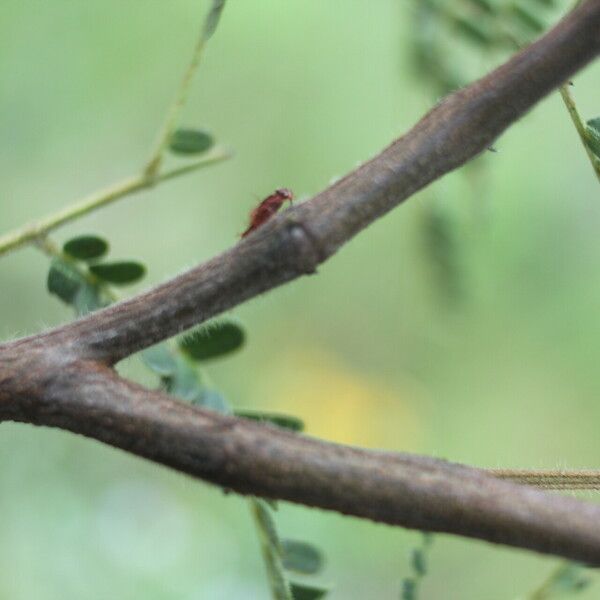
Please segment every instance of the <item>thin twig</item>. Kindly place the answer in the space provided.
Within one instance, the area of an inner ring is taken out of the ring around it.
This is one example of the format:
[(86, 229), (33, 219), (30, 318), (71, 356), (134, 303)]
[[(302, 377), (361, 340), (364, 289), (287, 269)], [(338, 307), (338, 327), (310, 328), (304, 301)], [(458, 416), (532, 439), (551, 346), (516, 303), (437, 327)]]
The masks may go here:
[(159, 173), (166, 147), (176, 126), (179, 115), (186, 102), (193, 75), (199, 63), (204, 45), (215, 31), (226, 0), (212, 0), (212, 5), (205, 19), (189, 65), (177, 90), (174, 101), (169, 110), (157, 144), (152, 156), (141, 174), (132, 177), (93, 194), (36, 223), (29, 224), (0, 237), (0, 256), (27, 244), (42, 240), (38, 246), (43, 249), (43, 238), (52, 230), (66, 223), (143, 189), (151, 188), (158, 183), (183, 175), (203, 167), (217, 163), (230, 157), (231, 153), (222, 149), (214, 150), (200, 159), (178, 167)]
[(585, 470), (546, 470), (512, 469), (489, 469), (487, 472), (496, 477), (545, 489), (564, 490), (600, 490), (600, 470), (587, 469)]
[(213, 34), (224, 6), (224, 0), (213, 0), (212, 7), (203, 24), (190, 61), (184, 73), (181, 81), (176, 91), (174, 99), (169, 109), (163, 126), (160, 133), (153, 152), (144, 169), (144, 175), (150, 179), (156, 177), (160, 169), (165, 151), (176, 128), (179, 117), (187, 99), (193, 77), (199, 65), (206, 42)]
[(563, 101), (567, 109), (587, 154), (593, 169), (599, 181), (600, 181), (600, 159), (594, 155), (588, 144), (585, 125), (578, 112), (574, 98), (569, 88), (568, 84), (563, 84), (560, 88), (560, 93)]
[(172, 168), (161, 173), (153, 179), (149, 179), (143, 174), (131, 177), (110, 187), (95, 193), (88, 197), (76, 202), (49, 216), (35, 223), (31, 223), (0, 237), (0, 256), (27, 244), (35, 242), (43, 238), (51, 231), (67, 223), (127, 196), (152, 187), (161, 182), (169, 180), (210, 165), (223, 161), (231, 156), (231, 152), (221, 149), (216, 149), (202, 158), (184, 165)]

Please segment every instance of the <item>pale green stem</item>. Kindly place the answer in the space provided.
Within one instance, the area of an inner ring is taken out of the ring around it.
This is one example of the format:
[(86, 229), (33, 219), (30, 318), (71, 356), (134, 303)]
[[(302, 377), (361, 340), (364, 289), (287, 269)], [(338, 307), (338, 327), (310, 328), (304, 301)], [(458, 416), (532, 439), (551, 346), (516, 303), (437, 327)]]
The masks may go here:
[(145, 167), (144, 172), (147, 178), (151, 178), (155, 177), (159, 170), (161, 165), (166, 147), (167, 147), (177, 125), (180, 114), (186, 102), (193, 76), (199, 64), (206, 41), (205, 36), (201, 34), (195, 46), (191, 60), (185, 72), (178, 88), (174, 99), (169, 109), (164, 123), (160, 133), (153, 152)]
[(587, 142), (586, 127), (578, 112), (574, 99), (569, 89), (568, 84), (564, 84), (559, 88), (561, 96), (566, 107), (577, 131), (596, 175), (600, 182), (600, 160), (594, 155)]
[(34, 242), (44, 237), (51, 231), (75, 219), (107, 205), (119, 199), (145, 189), (150, 188), (159, 183), (224, 160), (230, 157), (230, 153), (223, 150), (217, 150), (196, 161), (165, 171), (153, 179), (149, 179), (145, 174), (137, 175), (81, 200), (37, 222), (28, 224), (0, 237), (0, 256), (26, 244)]
[(274, 527), (267, 508), (261, 504), (262, 500), (253, 498), (249, 502), (251, 512), (258, 532), (261, 549), (268, 577), (271, 593), (273, 600), (293, 600), (291, 589), (285, 573), (281, 558), (281, 552), (273, 538), (276, 534)]

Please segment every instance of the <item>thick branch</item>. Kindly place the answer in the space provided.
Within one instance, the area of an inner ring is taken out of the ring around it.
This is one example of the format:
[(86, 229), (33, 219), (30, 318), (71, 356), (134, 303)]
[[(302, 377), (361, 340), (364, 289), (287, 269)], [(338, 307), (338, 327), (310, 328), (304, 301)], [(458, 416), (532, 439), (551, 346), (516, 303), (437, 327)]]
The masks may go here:
[(505, 64), (474, 84), (447, 97), (406, 134), (381, 153), (309, 201), (287, 211), (223, 254), (144, 295), (116, 305), (50, 335), (79, 343), (79, 351), (91, 358), (113, 363), (133, 353), (205, 320), (254, 296), (313, 270), (359, 231), (429, 183), (466, 162), (491, 145), (499, 134), (544, 96), (600, 53), (600, 0), (588, 0), (542, 38), (516, 55)]
[[(425, 457), (357, 449), (300, 436), (270, 426), (194, 408), (165, 395), (148, 390), (118, 377), (111, 369), (92, 363), (64, 363), (63, 357), (38, 352), (33, 360), (15, 343), (8, 371), (28, 386), (20, 389), (17, 400), (0, 395), (0, 418), (57, 427), (88, 436), (237, 492), (287, 500), (391, 524), (431, 531), (447, 532), (554, 554), (600, 566), (600, 507), (569, 498), (548, 495), (532, 488), (502, 481), (479, 470)], [(0, 384), (4, 374), (0, 363)]]
[(199, 410), (122, 380), (106, 365), (313, 269), (356, 233), (428, 183), (476, 155), (532, 105), (598, 54), (600, 47), (600, 0), (588, 0), (551, 32), (484, 79), (446, 99), (406, 134), (377, 157), (306, 203), (284, 213), (217, 258), (149, 292), (53, 331), (0, 346), (0, 418), (63, 428), (102, 441), (236, 491), (284, 499), (393, 524), (454, 533), (534, 549), (600, 565), (600, 508), (495, 479), (480, 471), (427, 458), (362, 450), (325, 443), (260, 425)]

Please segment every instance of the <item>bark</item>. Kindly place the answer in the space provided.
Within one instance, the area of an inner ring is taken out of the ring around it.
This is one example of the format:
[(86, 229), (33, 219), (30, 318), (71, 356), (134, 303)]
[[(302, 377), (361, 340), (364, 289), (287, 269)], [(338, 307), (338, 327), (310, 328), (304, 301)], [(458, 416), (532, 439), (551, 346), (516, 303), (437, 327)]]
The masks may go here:
[(374, 158), (310, 200), (284, 212), (221, 255), (141, 295), (45, 333), (0, 345), (0, 419), (57, 427), (98, 440), (240, 493), (283, 499), (396, 525), (457, 534), (539, 551), (600, 565), (600, 506), (556, 496), (494, 478), (480, 470), (425, 457), (364, 450), (332, 444), (255, 423), (194, 408), (161, 393), (147, 390), (119, 377), (112, 368), (117, 361), (301, 275), (311, 273), (359, 231), (428, 184), (484, 151), (510, 124), (600, 53), (600, 0), (588, 0), (550, 32), (489, 75), (443, 100), (407, 133)]

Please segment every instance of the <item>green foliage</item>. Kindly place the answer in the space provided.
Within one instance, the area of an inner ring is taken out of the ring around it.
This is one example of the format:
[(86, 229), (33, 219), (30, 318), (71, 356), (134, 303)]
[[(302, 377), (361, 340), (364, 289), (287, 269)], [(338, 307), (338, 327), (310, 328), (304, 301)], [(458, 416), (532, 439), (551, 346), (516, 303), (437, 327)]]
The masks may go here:
[(403, 580), (402, 584), (401, 597), (402, 600), (417, 600), (417, 584), (415, 579), (408, 578)]
[(74, 266), (59, 258), (55, 258), (51, 263), (47, 279), (47, 288), (50, 293), (56, 295), (67, 304), (71, 304), (80, 288), (85, 282), (85, 278), (77, 270)]
[(308, 543), (300, 541), (287, 539), (281, 541), (283, 566), (288, 570), (307, 575), (313, 575), (319, 573), (322, 569), (324, 565), (323, 555), (319, 549)]
[[(162, 387), (169, 393), (195, 405), (225, 413), (231, 412), (229, 405), (218, 391), (206, 388), (196, 362), (211, 358), (220, 358), (242, 346), (245, 335), (240, 325), (232, 321), (220, 321), (208, 327), (204, 327), (191, 333), (178, 340), (177, 346), (173, 348), (164, 343), (154, 346), (141, 353), (144, 363), (160, 377)], [(328, 590), (320, 587), (289, 582), (285, 570), (307, 575), (317, 574), (322, 568), (324, 562), (322, 554), (315, 546), (302, 541), (290, 540), (280, 541), (272, 513), (276, 508), (276, 503), (254, 497), (250, 503), (258, 532), (272, 596), (276, 600), (298, 600), (324, 597)], [(265, 413), (241, 411), (237, 414), (261, 421), (268, 421), (295, 431), (302, 431), (303, 423), (295, 417)]]
[(498, 8), (496, 4), (493, 0), (467, 0), (473, 7), (482, 11), (489, 14), (497, 14)]
[(538, 34), (542, 32), (546, 29), (546, 25), (542, 19), (538, 16), (539, 10), (539, 6), (536, 7), (530, 6), (525, 2), (515, 2), (512, 5), (512, 13), (515, 18), (515, 22), (517, 22), (527, 30), (534, 34)]
[[(245, 343), (245, 334), (240, 324), (230, 319), (218, 321), (208, 326), (204, 326), (180, 338), (174, 347), (167, 342), (158, 344), (140, 353), (141, 359), (148, 368), (159, 377), (161, 387), (168, 393), (194, 405), (223, 413), (231, 413), (231, 408), (220, 392), (206, 385), (197, 363), (209, 359), (220, 358), (240, 348)], [(142, 264), (135, 262), (86, 263), (102, 258), (108, 250), (108, 242), (96, 236), (80, 236), (65, 242), (64, 255), (56, 257), (51, 264), (48, 275), (47, 286), (49, 291), (74, 308), (77, 314), (83, 314), (107, 304), (112, 295), (110, 284), (124, 285), (139, 280), (146, 272)], [(317, 548), (305, 542), (293, 540), (280, 542), (271, 512), (277, 504), (254, 498), (251, 502), (261, 538), (261, 543), (273, 595), (276, 600), (299, 600), (322, 597), (328, 592), (324, 588), (288, 581), (285, 569), (306, 575), (317, 574), (323, 567), (323, 555)], [(244, 414), (247, 418), (269, 422), (294, 431), (301, 431), (304, 425), (300, 419), (287, 415), (254, 412)]]
[(201, 130), (182, 128), (176, 130), (173, 134), (170, 141), (169, 148), (174, 154), (183, 154), (187, 155), (194, 154), (200, 154), (209, 150), (214, 144), (214, 139), (208, 132)]
[(422, 238), (423, 250), (428, 261), (434, 270), (434, 280), (441, 298), (446, 304), (455, 304), (463, 299), (464, 295), (460, 254), (460, 250), (456, 228), (443, 208), (430, 202), (423, 210), (420, 230)]
[(145, 266), (140, 263), (132, 261), (118, 261), (120, 262), (103, 263), (90, 265), (89, 269), (92, 274), (102, 281), (115, 285), (130, 285), (142, 279), (146, 272)]
[(148, 368), (158, 375), (161, 379), (171, 377), (177, 372), (177, 363), (175, 355), (170, 349), (167, 344), (161, 343), (145, 350), (140, 353), (142, 360)]
[(85, 273), (81, 272), (73, 262), (57, 257), (51, 263), (47, 278), (47, 288), (49, 292), (74, 308), (77, 315), (81, 316), (106, 305), (106, 301), (103, 297), (102, 289), (95, 283), (86, 278)]
[(591, 580), (585, 573), (585, 567), (580, 564), (572, 562), (565, 562), (555, 569), (545, 581), (533, 592), (528, 596), (528, 600), (551, 600), (573, 596), (585, 590), (591, 584)]
[(202, 41), (205, 42), (213, 35), (217, 27), (225, 5), (225, 0), (212, 0), (212, 4), (209, 12), (205, 20), (202, 35)]
[(62, 251), (69, 255), (76, 260), (89, 261), (98, 259), (108, 252), (109, 245), (107, 241), (95, 235), (83, 235), (71, 239), (64, 244)]
[(245, 335), (243, 329), (237, 322), (230, 320), (219, 320), (208, 325), (204, 325), (183, 336), (178, 342), (180, 350), (195, 361), (202, 361), (221, 357), (241, 348), (245, 341)]
[(600, 159), (600, 117), (598, 117), (587, 121), (586, 126), (586, 141), (588, 146), (596, 158)]
[(330, 589), (296, 582), (291, 584), (291, 589), (294, 600), (318, 600), (325, 597)]
[(113, 294), (108, 286), (109, 282), (125, 285), (138, 281), (145, 273), (145, 267), (135, 261), (106, 263), (96, 262), (87, 264), (91, 261), (96, 261), (105, 255), (109, 246), (108, 242), (99, 236), (85, 235), (70, 239), (63, 245), (63, 254), (55, 257), (51, 263), (47, 279), (47, 290), (75, 309), (77, 315), (83, 315), (108, 305)]
[(254, 498), (251, 502), (251, 506), (259, 534), (264, 559), (274, 600), (306, 600), (322, 598), (328, 593), (329, 589), (319, 586), (298, 582), (289, 582), (285, 570), (289, 570), (306, 575), (314, 575), (322, 569), (324, 562), (322, 554), (317, 548), (310, 544), (304, 542), (288, 540), (280, 540), (272, 514), (272, 507), (263, 499)]
[[(456, 65), (466, 65), (465, 52), (479, 55), (483, 52), (492, 58), (496, 52), (512, 51), (517, 47), (528, 43), (545, 30), (552, 17), (556, 14), (557, 2), (553, 0), (459, 0), (452, 2), (445, 0), (415, 0), (417, 4), (415, 14), (415, 25), (412, 29), (413, 37), (413, 62), (420, 80), (428, 82), (433, 88), (436, 95), (443, 95), (465, 84), (473, 75), (459, 69)], [(465, 49), (455, 42), (464, 40)], [(560, 0), (563, 6), (566, 0)]]
[(171, 347), (168, 343), (161, 343), (141, 352), (140, 355), (144, 364), (160, 378), (162, 388), (170, 394), (188, 402), (194, 405), (226, 414), (231, 412), (229, 405), (222, 395), (216, 390), (206, 387), (202, 375), (194, 363), (192, 362), (176, 348)]
[(432, 534), (423, 532), (420, 545), (411, 550), (411, 558), (410, 563), (412, 574), (402, 581), (401, 591), (400, 600), (417, 600), (419, 596), (419, 591), (422, 580), (427, 574), (428, 555), (433, 539)]
[(192, 402), (193, 404), (201, 406), (204, 408), (225, 414), (231, 413), (231, 408), (221, 393), (217, 390), (205, 388), (200, 396), (197, 396)]
[(189, 362), (186, 358), (179, 353), (175, 351), (174, 355), (176, 366), (174, 373), (171, 376), (163, 377), (162, 382), (164, 389), (170, 394), (188, 402), (201, 406), (201, 397), (204, 390), (202, 382), (202, 376), (194, 364)]
[(87, 282), (81, 285), (76, 294), (72, 303), (76, 313), (80, 316), (87, 314), (103, 307), (107, 306), (108, 302), (103, 296), (102, 288), (100, 286)]
[(236, 416), (254, 420), (261, 422), (267, 422), (282, 428), (288, 429), (295, 432), (300, 432), (304, 430), (304, 422), (296, 416), (286, 415), (278, 413), (270, 413), (258, 411), (240, 410), (235, 412)]
[(453, 17), (457, 33), (468, 39), (472, 42), (486, 48), (494, 44), (494, 38), (493, 33), (488, 24), (484, 21), (483, 23), (478, 20), (457, 15)]
[(281, 546), (274, 521), (272, 517), (268, 503), (258, 498), (254, 498), (250, 500), (250, 506), (259, 536), (260, 544), (269, 582), (269, 584), (273, 600), (293, 600), (290, 584), (284, 571), (281, 559)]

